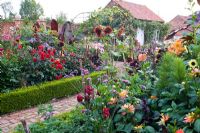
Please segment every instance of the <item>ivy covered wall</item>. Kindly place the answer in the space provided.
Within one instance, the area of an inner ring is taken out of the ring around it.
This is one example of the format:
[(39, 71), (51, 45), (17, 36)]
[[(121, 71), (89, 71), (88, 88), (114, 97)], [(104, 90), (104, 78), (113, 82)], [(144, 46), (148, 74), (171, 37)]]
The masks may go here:
[(79, 33), (80, 32), (84, 31), (86, 33), (91, 34), (95, 26), (100, 25), (106, 26), (109, 25), (113, 28), (118, 28), (122, 26), (124, 26), (127, 34), (132, 35), (135, 37), (137, 28), (144, 29), (145, 43), (150, 43), (152, 40), (154, 36), (154, 33), (156, 30), (159, 31), (159, 40), (163, 40), (164, 36), (168, 33), (169, 27), (169, 25), (164, 23), (158, 22), (145, 21), (136, 19), (132, 17), (132, 15), (127, 11), (122, 9), (117, 6), (113, 6), (108, 8), (100, 9), (92, 13), (89, 19), (80, 25), (79, 29)]

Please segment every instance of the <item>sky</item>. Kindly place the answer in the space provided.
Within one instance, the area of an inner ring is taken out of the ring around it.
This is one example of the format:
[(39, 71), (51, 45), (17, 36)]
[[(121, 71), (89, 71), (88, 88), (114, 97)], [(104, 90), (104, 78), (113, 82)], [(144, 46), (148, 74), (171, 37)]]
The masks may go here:
[[(84, 12), (91, 12), (98, 9), (99, 7), (103, 8), (111, 1), (109, 0), (36, 0), (36, 2), (39, 2), (42, 6), (44, 10), (44, 17), (50, 17), (55, 18), (55, 16), (61, 12), (64, 12), (69, 20), (73, 19), (77, 14)], [(188, 6), (188, 0), (124, 0), (131, 2), (139, 4), (145, 5), (157, 14), (167, 22), (174, 18), (177, 15), (188, 15), (192, 12), (190, 12), (186, 9)], [(6, 0), (11, 2), (13, 6), (15, 14), (16, 13), (20, 12), (19, 11), (21, 0)], [(195, 9), (196, 10), (200, 9), (200, 6), (196, 4)], [(7, 1), (5, 0), (0, 0), (0, 2), (3, 1)], [(2, 14), (2, 11), (0, 11), (0, 14)]]

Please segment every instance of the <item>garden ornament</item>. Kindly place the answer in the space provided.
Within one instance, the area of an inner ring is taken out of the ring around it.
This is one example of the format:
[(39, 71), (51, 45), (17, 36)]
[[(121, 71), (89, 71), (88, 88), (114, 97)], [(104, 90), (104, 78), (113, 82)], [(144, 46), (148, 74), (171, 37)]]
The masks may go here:
[(67, 42), (65, 43), (72, 44), (73, 43), (75, 39), (74, 40), (74, 36), (72, 32), (72, 23), (68, 21), (67, 22), (66, 21), (62, 27), (61, 32), (59, 36), (59, 39), (63, 42)]

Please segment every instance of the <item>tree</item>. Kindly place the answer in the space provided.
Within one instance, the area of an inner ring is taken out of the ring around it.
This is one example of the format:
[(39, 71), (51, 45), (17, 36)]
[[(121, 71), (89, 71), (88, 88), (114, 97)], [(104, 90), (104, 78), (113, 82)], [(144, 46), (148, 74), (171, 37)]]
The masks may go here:
[(34, 0), (23, 0), (21, 3), (21, 5), (20, 12), (19, 12), (21, 16), (21, 18), (30, 20), (35, 21), (38, 19), (39, 19), (39, 17), (43, 15), (44, 12), (42, 6)]
[(60, 12), (57, 16), (56, 14), (56, 19), (59, 24), (64, 24), (67, 20), (66, 14), (62, 12)]
[(4, 14), (4, 18), (7, 19), (10, 13), (11, 15), (13, 8), (11, 4), (11, 2), (5, 2), (1, 4), (0, 5), (2, 9)]

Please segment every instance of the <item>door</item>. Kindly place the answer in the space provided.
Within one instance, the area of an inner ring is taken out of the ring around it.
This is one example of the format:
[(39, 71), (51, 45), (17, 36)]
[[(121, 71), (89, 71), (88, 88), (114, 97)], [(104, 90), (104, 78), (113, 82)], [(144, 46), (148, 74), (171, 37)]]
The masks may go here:
[(137, 41), (141, 44), (139, 45), (144, 45), (144, 30), (143, 30), (139, 28), (138, 27), (136, 37)]

